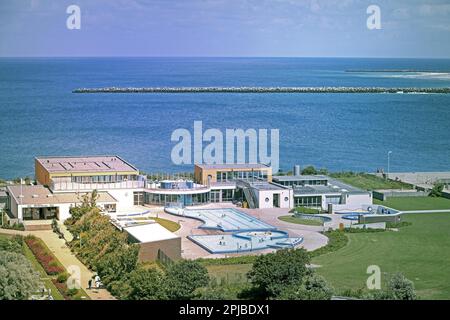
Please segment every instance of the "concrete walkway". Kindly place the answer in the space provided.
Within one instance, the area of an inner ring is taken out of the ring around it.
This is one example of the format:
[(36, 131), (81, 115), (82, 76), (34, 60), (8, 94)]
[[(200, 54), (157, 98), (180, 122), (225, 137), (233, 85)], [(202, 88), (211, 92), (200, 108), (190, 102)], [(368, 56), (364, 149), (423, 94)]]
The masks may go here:
[(45, 231), (22, 231), (2, 229), (0, 227), (0, 234), (15, 235), (23, 235), (21, 236), (32, 235), (41, 238), (52, 252), (67, 270), (77, 268), (80, 272), (80, 278), (81, 286), (92, 300), (114, 300), (115, 298), (105, 289), (95, 289), (87, 290), (88, 282), (94, 275), (70, 250), (63, 239), (61, 239), (52, 231), (47, 230)]
[(403, 211), (399, 212), (402, 214), (417, 213), (450, 213), (450, 209), (438, 209), (434, 210), (417, 210)]

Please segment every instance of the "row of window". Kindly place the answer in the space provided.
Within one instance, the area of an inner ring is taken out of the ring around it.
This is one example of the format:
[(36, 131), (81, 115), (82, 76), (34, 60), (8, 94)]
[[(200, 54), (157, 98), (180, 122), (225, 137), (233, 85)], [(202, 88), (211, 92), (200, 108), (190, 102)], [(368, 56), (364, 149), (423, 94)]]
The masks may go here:
[(266, 179), (267, 179), (267, 171), (261, 170), (256, 170), (252, 171), (227, 171), (223, 172), (219, 171), (216, 174), (216, 176), (217, 182), (221, 182), (232, 181), (237, 179), (248, 180), (253, 178)]
[(315, 185), (327, 185), (327, 180), (301, 180), (297, 181), (281, 181), (277, 183), (284, 185), (285, 186), (296, 186)]
[[(205, 192), (207, 193), (193, 194), (182, 195), (170, 194), (162, 194), (148, 193), (144, 193), (144, 204), (164, 205), (175, 204), (173, 203), (181, 204), (185, 206), (196, 205), (210, 202), (210, 196), (209, 192)], [(137, 205), (136, 196), (135, 197), (135, 205)]]
[(111, 183), (127, 181), (133, 181), (137, 180), (137, 176), (135, 175), (100, 175), (98, 176), (75, 176), (71, 177), (71, 182), (80, 183)]
[(322, 207), (322, 197), (320, 196), (306, 196), (302, 197), (294, 197), (294, 205), (296, 206), (315, 207)]

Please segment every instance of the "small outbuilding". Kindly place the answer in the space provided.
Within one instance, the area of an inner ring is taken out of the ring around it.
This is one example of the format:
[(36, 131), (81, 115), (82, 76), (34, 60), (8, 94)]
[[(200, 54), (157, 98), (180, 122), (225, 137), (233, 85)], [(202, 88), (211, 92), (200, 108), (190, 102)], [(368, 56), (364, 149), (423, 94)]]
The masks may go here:
[(140, 224), (126, 227), (123, 230), (127, 232), (130, 238), (130, 241), (140, 244), (139, 257), (139, 261), (142, 262), (153, 261), (158, 260), (163, 262), (169, 262), (181, 259), (181, 238), (168, 230), (159, 224), (155, 222), (156, 223)]

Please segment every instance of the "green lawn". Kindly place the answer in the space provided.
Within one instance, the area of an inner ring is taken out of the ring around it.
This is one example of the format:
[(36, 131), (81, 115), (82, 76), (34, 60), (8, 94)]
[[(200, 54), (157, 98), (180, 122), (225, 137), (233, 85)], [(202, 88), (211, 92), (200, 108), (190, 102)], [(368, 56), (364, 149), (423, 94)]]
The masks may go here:
[(232, 264), (230, 265), (211, 265), (206, 267), (211, 278), (215, 278), (218, 283), (225, 284), (238, 284), (247, 282), (246, 273), (251, 270), (252, 264)]
[(169, 230), (169, 231), (174, 232), (178, 230), (181, 226), (177, 223), (173, 221), (165, 219), (159, 218), (151, 218), (154, 220), (162, 226)]
[(281, 216), (277, 218), (280, 220), (290, 223), (306, 225), (317, 226), (322, 226), (322, 224), (320, 221), (302, 218), (296, 217), (292, 215), (284, 215), (286, 216)]
[(411, 185), (401, 182), (397, 181), (389, 180), (373, 175), (365, 173), (353, 173), (343, 172), (341, 173), (332, 173), (331, 176), (340, 180), (343, 182), (353, 186), (359, 188), (366, 190), (387, 189), (412, 189)]
[(394, 197), (389, 199), (386, 201), (382, 201), (374, 199), (374, 203), (382, 205), (396, 209), (405, 211), (410, 210), (429, 210), (450, 209), (450, 199), (438, 197)]
[(322, 266), (316, 270), (322, 275), (340, 292), (350, 288), (354, 289), (365, 288), (367, 277), (366, 270), (369, 265), (378, 265), (383, 273), (403, 272), (407, 278), (414, 281), (418, 295), (422, 298), (429, 299), (450, 299), (450, 274), (448, 266), (450, 266), (450, 213), (438, 213), (434, 214), (409, 214), (404, 216), (404, 220), (412, 223), (412, 225), (402, 228), (397, 232), (391, 231), (372, 233), (365, 233), (347, 234), (349, 241), (348, 245), (334, 252), (313, 258), (313, 263)]

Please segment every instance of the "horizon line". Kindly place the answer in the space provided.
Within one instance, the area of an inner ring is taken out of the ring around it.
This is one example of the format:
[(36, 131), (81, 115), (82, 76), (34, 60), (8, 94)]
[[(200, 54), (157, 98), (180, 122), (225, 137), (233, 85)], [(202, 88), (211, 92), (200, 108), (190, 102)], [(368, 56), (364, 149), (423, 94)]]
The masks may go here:
[(74, 56), (64, 55), (28, 55), (4, 56), (0, 55), (0, 59), (21, 58), (25, 59), (30, 58), (189, 58), (210, 59), (219, 58), (242, 59), (248, 58), (259, 59), (281, 58), (292, 59), (400, 59), (423, 60), (450, 60), (450, 57), (411, 57), (405, 56), (401, 57), (383, 56), (379, 57), (371, 56), (281, 56), (254, 56), (250, 55), (236, 56), (206, 56), (194, 55), (190, 56), (188, 55), (184, 56), (180, 55), (168, 55), (164, 56), (154, 55), (87, 55)]

